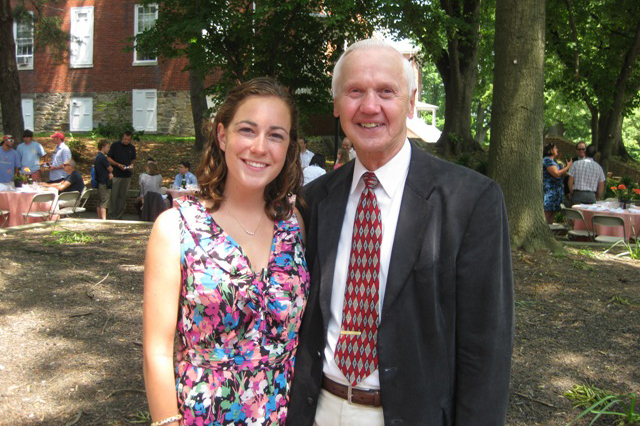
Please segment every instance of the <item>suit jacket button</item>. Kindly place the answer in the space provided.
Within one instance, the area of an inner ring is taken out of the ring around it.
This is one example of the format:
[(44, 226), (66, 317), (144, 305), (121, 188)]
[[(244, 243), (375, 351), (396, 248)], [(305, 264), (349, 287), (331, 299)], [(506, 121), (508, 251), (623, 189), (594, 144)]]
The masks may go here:
[(314, 399), (313, 397), (309, 397), (308, 396), (307, 401), (309, 405), (313, 405), (315, 400)]

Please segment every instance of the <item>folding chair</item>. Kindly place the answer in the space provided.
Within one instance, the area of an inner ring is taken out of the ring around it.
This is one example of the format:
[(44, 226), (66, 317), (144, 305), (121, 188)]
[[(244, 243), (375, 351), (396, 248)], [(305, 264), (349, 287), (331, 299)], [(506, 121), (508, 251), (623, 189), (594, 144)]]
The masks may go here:
[[(625, 241), (626, 237), (626, 229), (625, 222), (623, 218), (617, 216), (601, 215), (594, 215), (592, 218), (592, 224), (594, 232), (596, 242), (611, 243), (615, 243), (621, 240)], [(611, 227), (622, 227), (623, 235), (622, 237), (615, 236), (597, 235), (596, 229), (596, 225), (599, 225)]]
[(50, 219), (51, 215), (52, 207), (45, 211), (43, 210), (34, 210), (35, 207), (34, 204), (41, 203), (47, 203), (55, 201), (56, 196), (54, 193), (48, 192), (46, 193), (38, 193), (32, 198), (31, 203), (27, 212), (22, 214), (23, 218), (23, 224), (27, 224), (27, 218), (31, 217), (43, 219), (44, 218)]
[(593, 233), (589, 230), (586, 222), (582, 213), (578, 210), (570, 208), (563, 208), (562, 212), (567, 220), (580, 221), (584, 224), (584, 230), (580, 230), (570, 229), (567, 234), (569, 239), (584, 240), (585, 238), (591, 240), (593, 239)]
[(77, 202), (80, 196), (79, 191), (71, 191), (69, 192), (63, 192), (58, 195), (58, 198), (51, 215), (64, 216), (68, 216), (74, 213)]
[(2, 223), (0, 224), (0, 228), (3, 228), (6, 223), (9, 219), (10, 215), (10, 211), (8, 210), (4, 210), (0, 209), (0, 216), (2, 216)]
[(80, 195), (74, 208), (74, 215), (85, 212), (86, 211), (86, 207), (85, 206), (88, 201), (95, 192), (97, 192), (97, 189), (92, 188), (90, 189), (85, 189), (85, 191)]

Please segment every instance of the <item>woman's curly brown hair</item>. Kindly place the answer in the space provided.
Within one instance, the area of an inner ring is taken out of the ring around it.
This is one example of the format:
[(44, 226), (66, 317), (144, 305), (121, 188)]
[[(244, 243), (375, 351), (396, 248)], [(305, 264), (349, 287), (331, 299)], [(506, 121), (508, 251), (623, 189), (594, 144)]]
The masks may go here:
[(199, 194), (204, 200), (212, 200), (212, 211), (218, 210), (224, 200), (224, 190), (228, 170), (225, 159), (225, 153), (220, 149), (217, 133), (218, 124), (228, 127), (241, 104), (250, 96), (275, 97), (282, 100), (288, 107), (291, 117), (291, 128), (289, 132), (289, 143), (283, 168), (276, 178), (266, 186), (264, 193), (265, 205), (265, 212), (273, 220), (282, 220), (290, 217), (293, 212), (294, 206), (291, 195), (298, 193), (302, 182), (302, 170), (300, 161), (298, 140), (298, 113), (294, 100), (287, 90), (274, 79), (267, 77), (259, 77), (246, 82), (231, 90), (220, 107), (213, 123), (204, 124), (203, 132), (207, 137), (207, 145), (196, 173), (197, 178), (200, 189)]

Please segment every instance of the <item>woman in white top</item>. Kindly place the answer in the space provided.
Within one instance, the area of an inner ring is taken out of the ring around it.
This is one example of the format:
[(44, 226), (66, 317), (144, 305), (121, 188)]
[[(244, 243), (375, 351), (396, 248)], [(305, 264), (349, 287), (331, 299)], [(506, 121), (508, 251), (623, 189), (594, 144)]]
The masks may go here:
[(139, 177), (140, 195), (134, 202), (137, 210), (140, 214), (144, 200), (144, 196), (149, 192), (154, 192), (161, 193), (162, 181), (162, 176), (160, 175), (157, 163), (149, 161), (146, 165), (146, 173), (142, 173)]

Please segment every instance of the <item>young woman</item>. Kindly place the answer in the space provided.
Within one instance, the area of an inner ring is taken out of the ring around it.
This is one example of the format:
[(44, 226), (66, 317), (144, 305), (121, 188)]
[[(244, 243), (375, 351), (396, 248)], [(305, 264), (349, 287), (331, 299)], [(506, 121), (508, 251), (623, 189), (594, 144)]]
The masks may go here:
[[(245, 83), (231, 91), (220, 108), (211, 129), (211, 142), (204, 152), (197, 174), (200, 198), (183, 198), (157, 219), (150, 237), (145, 265), (144, 318), (144, 373), (151, 416), (156, 425), (279, 425), (285, 422), (297, 340), (297, 334), (306, 301), (308, 274), (303, 254), (302, 225), (291, 202), (302, 181), (297, 139), (297, 111), (290, 95), (271, 78), (258, 78)], [(173, 349), (176, 334), (178, 338), (175, 355)]]

